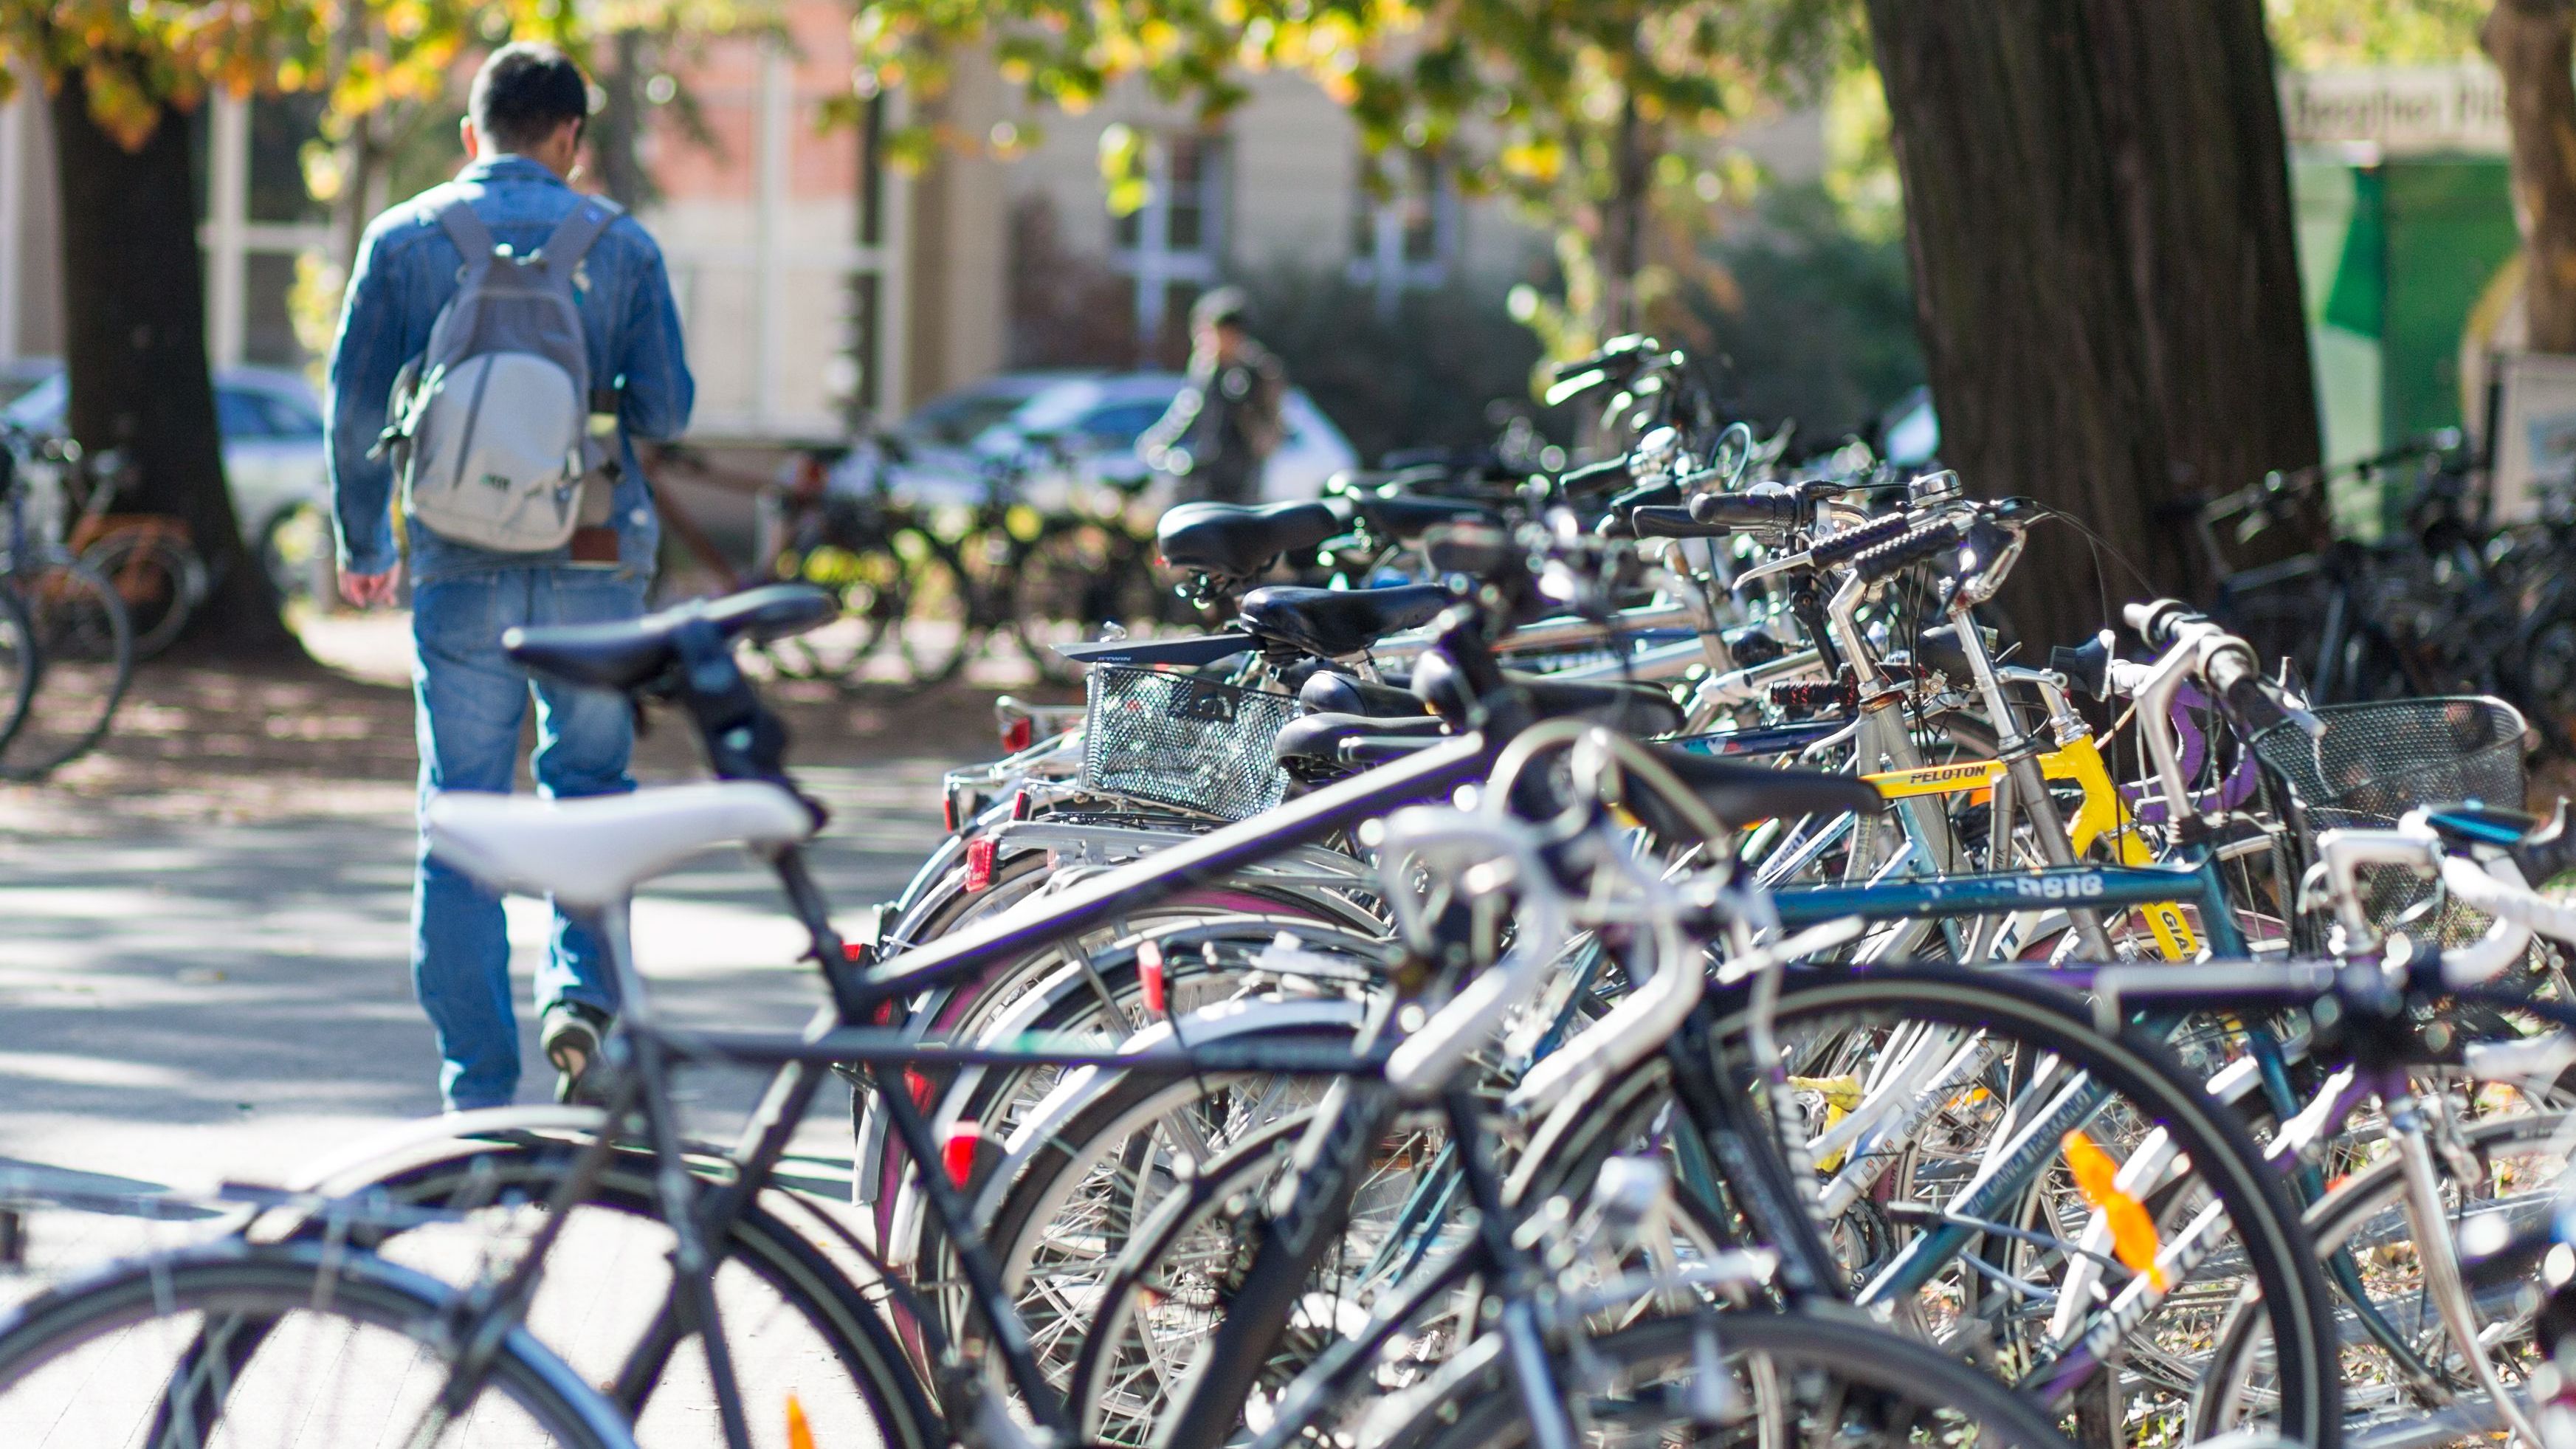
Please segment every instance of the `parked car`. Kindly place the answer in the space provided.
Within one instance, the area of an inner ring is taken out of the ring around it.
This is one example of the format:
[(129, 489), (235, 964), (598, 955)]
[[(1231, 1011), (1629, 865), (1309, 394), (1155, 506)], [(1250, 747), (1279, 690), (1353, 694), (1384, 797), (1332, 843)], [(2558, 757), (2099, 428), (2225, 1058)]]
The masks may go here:
[[(224, 368), (215, 375), (215, 402), (228, 488), (245, 543), (259, 556), (284, 594), (313, 590), (315, 571), (328, 567), (330, 548), (327, 442), (320, 406), (310, 386), (296, 373), (275, 368)], [(69, 394), (67, 375), (53, 362), (44, 376), (0, 413), (14, 423), (41, 434), (58, 435), (65, 431)]]
[[(893, 431), (905, 455), (889, 467), (889, 484), (898, 494), (922, 501), (972, 503), (983, 499), (985, 468), (1025, 462), (1024, 495), (1043, 508), (1071, 483), (1097, 480), (1131, 485), (1147, 479), (1148, 469), (1136, 452), (1137, 439), (1164, 415), (1185, 382), (1177, 372), (1137, 372), (1120, 374), (1007, 374), (932, 402)], [(1340, 431), (1301, 390), (1291, 389), (1283, 403), (1284, 437), (1264, 472), (1263, 497), (1270, 501), (1316, 497), (1332, 473), (1357, 466), (1357, 455)], [(976, 406), (989, 407), (1016, 391), (1022, 399), (960, 445), (917, 445), (914, 439), (934, 432), (913, 420), (942, 408), (950, 430)], [(860, 457), (852, 468), (872, 467), (870, 458)], [(865, 476), (854, 472), (842, 481), (855, 484)]]

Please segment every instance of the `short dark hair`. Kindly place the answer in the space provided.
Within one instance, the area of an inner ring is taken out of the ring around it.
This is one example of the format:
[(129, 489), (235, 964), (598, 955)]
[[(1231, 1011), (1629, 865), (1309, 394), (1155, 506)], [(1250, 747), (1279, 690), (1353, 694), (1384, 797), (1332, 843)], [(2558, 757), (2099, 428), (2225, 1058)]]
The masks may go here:
[(471, 88), (469, 113), (479, 134), (495, 149), (512, 150), (542, 142), (567, 120), (585, 120), (589, 110), (589, 84), (578, 66), (556, 46), (543, 42), (513, 42), (495, 51), (478, 70)]
[(1249, 314), (1249, 297), (1240, 287), (1222, 286), (1198, 296), (1192, 307), (1190, 320), (1194, 329), (1220, 327), (1246, 328)]

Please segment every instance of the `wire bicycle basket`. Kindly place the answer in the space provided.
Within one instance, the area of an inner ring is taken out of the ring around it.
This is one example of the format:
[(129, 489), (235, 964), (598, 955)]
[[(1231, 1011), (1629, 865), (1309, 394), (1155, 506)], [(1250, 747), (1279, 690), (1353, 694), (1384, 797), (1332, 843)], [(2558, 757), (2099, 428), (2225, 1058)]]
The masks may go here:
[(1289, 780), (1274, 754), (1278, 734), (1296, 715), (1296, 700), (1286, 695), (1246, 689), (1194, 676), (1135, 666), (1097, 665), (1088, 674), (1081, 785), (1090, 792), (1126, 797), (1226, 820), (1241, 820), (1279, 804)]
[[(2279, 813), (2292, 824), (2303, 859), (2313, 859), (2316, 834), (2335, 827), (2389, 828), (2411, 809), (2474, 802), (2519, 810), (2527, 791), (2524, 761), (2525, 720), (2511, 704), (2488, 696), (2458, 696), (2321, 706), (2312, 712), (2327, 726), (2322, 737), (2312, 738), (2295, 724), (2278, 724), (2256, 735), (2251, 745), (2276, 793), (2286, 793)], [(2383, 931), (2407, 921), (2433, 894), (2436, 888), (2400, 870), (2365, 871), (2368, 914)], [(2440, 944), (2457, 945), (2485, 931), (2488, 918), (2454, 902), (2445, 905), (2431, 933)]]

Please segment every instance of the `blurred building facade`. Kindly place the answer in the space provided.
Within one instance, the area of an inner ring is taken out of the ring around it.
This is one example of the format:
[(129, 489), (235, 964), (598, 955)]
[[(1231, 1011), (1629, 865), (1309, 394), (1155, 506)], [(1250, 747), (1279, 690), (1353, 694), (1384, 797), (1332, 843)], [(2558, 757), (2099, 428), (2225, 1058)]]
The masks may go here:
[[(1369, 159), (1343, 110), (1300, 76), (1254, 75), (1248, 101), (1214, 125), (1128, 89), (1079, 116), (1034, 113), (990, 68), (968, 65), (934, 102), (889, 95), (866, 104), (860, 124), (824, 125), (828, 110), (849, 97), (854, 64), (845, 0), (793, 0), (784, 37), (708, 41), (641, 89), (649, 101), (636, 150), (650, 190), (637, 209), (665, 247), (700, 387), (695, 435), (711, 442), (825, 442), (1005, 367), (1177, 363), (1189, 301), (1217, 282), (1282, 269), (1333, 276), (1373, 291), (1389, 309), (1405, 290), (1472, 280), (1499, 289), (1547, 270), (1547, 235), (1424, 158)], [(317, 132), (311, 100), (216, 96), (197, 119), (210, 352), (216, 364), (313, 365), (311, 318), (300, 337), (293, 306), (299, 256), (330, 254), (331, 209), (307, 192), (304, 154)], [(62, 340), (56, 188), (41, 88), (25, 85), (0, 112), (0, 362), (58, 355)], [(1139, 134), (1149, 186), (1145, 205), (1121, 217), (1106, 207), (1097, 155), (1111, 125)], [(1823, 167), (1822, 124), (1806, 115), (1752, 137), (1747, 147), (1778, 174), (1811, 176)], [(453, 108), (419, 127), (393, 197), (440, 178), (454, 164)], [(929, 122), (944, 143), (917, 171), (890, 166), (878, 136), (903, 121)]]

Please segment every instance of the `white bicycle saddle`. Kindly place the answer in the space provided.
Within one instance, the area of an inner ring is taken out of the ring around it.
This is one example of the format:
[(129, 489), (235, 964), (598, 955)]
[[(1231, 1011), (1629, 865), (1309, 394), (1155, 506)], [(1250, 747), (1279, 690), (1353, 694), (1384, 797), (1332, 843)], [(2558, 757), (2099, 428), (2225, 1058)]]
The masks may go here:
[(623, 900), (641, 883), (668, 871), (697, 852), (729, 842), (772, 847), (805, 840), (815, 828), (808, 810), (785, 789), (759, 781), (717, 781), (566, 800), (483, 792), (445, 792), (431, 801), (424, 816), (427, 839), (433, 856), (495, 889), (554, 897), (560, 904), (601, 908)]

